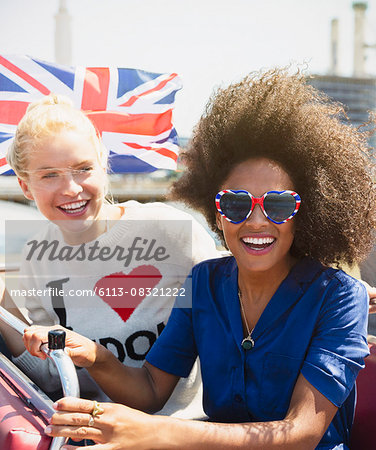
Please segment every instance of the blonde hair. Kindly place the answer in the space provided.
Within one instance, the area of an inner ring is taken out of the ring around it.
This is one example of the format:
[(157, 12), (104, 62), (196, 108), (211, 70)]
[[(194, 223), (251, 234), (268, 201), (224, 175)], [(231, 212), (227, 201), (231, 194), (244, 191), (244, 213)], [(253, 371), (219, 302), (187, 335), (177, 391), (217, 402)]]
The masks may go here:
[(25, 114), (19, 123), (16, 130), (15, 137), (8, 151), (6, 159), (18, 177), (23, 179), (27, 178), (27, 173), (28, 157), (31, 152), (36, 151), (40, 142), (65, 130), (76, 130), (80, 133), (86, 134), (88, 138), (92, 143), (97, 153), (99, 161), (103, 168), (107, 168), (107, 152), (93, 124), (87, 116), (80, 110), (75, 108), (70, 99), (61, 95), (51, 94), (30, 104), (27, 109)]

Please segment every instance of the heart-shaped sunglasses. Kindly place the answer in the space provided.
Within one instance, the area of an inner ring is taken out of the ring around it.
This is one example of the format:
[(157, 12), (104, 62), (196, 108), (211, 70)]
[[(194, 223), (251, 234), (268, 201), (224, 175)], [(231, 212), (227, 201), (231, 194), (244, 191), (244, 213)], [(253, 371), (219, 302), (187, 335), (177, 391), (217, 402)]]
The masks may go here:
[(301, 203), (301, 198), (296, 192), (288, 190), (278, 191), (271, 191), (267, 192), (261, 197), (255, 197), (246, 190), (231, 190), (227, 189), (219, 192), (216, 196), (215, 201), (218, 212), (230, 222), (236, 224), (243, 222), (250, 216), (256, 204), (259, 204), (265, 216), (271, 221), (276, 224), (282, 224), (293, 218), (298, 211)]

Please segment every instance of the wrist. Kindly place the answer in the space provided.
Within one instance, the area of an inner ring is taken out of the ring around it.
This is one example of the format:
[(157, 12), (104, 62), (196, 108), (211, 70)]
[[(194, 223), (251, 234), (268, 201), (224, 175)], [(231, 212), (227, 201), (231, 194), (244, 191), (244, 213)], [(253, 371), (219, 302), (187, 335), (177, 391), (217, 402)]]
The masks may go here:
[(94, 370), (99, 369), (104, 366), (106, 365), (113, 355), (109, 350), (100, 344), (96, 343), (95, 344), (95, 357), (92, 366), (89, 368)]
[(158, 436), (158, 440), (154, 440), (154, 447), (152, 448), (163, 450), (174, 449), (181, 448), (179, 443), (179, 439), (177, 439), (176, 426), (178, 426), (178, 419), (172, 418), (168, 416), (153, 415), (149, 417), (152, 419), (152, 427), (154, 431), (153, 435)]

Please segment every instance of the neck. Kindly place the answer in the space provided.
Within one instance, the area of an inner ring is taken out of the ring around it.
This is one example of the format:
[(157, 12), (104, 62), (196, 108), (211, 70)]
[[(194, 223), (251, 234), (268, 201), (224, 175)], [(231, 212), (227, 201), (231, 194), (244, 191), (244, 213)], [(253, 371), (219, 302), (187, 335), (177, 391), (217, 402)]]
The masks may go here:
[(70, 245), (78, 245), (92, 241), (102, 234), (106, 231), (106, 221), (97, 219), (88, 224), (86, 227), (83, 225), (82, 229), (78, 231), (66, 230), (60, 227), (65, 242)]
[(89, 222), (86, 227), (83, 222), (83, 228), (77, 231), (67, 230), (62, 227), (60, 227), (65, 242), (70, 245), (78, 245), (92, 241), (107, 231), (112, 226), (110, 222), (120, 219), (122, 210), (115, 205), (104, 204), (101, 209), (97, 217)]
[(247, 302), (255, 304), (262, 303), (267, 304), (282, 282), (287, 276), (296, 261), (291, 255), (287, 255), (286, 259), (269, 269), (264, 271), (258, 271), (252, 272), (248, 270), (245, 270), (239, 267), (238, 276), (238, 282), (239, 288)]

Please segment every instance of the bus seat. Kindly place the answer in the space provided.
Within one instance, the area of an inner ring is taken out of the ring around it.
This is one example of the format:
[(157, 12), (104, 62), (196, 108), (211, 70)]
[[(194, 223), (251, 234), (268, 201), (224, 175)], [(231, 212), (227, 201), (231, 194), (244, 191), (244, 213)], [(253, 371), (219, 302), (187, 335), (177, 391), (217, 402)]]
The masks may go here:
[(369, 344), (370, 354), (365, 361), (365, 367), (359, 374), (356, 381), (357, 389), (357, 400), (354, 421), (351, 434), (351, 441), (350, 450), (367, 450), (376, 449), (376, 365), (376, 339), (369, 337)]

